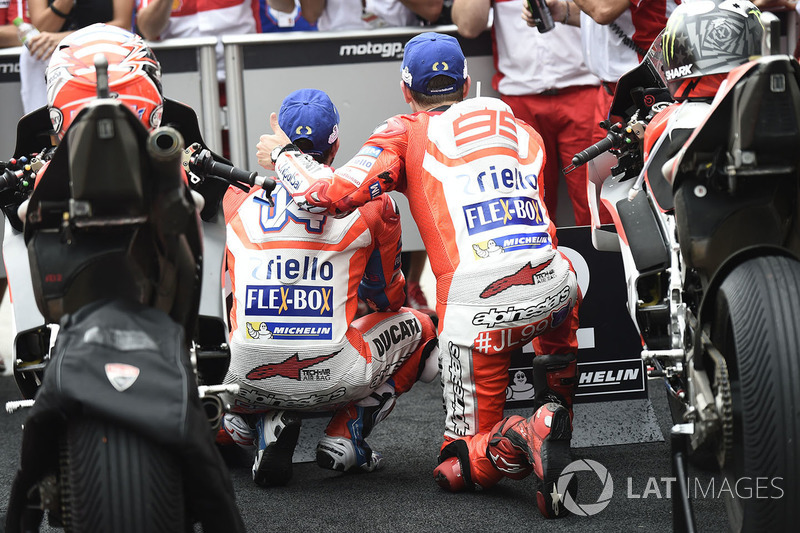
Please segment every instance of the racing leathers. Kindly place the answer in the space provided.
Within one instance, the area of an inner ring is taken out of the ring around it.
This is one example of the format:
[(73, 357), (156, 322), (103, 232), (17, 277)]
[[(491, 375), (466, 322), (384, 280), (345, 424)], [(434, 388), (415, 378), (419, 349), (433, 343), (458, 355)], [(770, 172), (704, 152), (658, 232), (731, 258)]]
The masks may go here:
[(574, 270), (565, 256), (556, 249), (555, 231), (542, 200), (542, 169), (546, 161), (541, 138), (533, 128), (516, 119), (507, 105), (495, 98), (472, 98), (446, 108), (393, 117), (377, 128), (355, 157), (334, 172), (287, 145), (275, 159), (276, 174), (298, 203), (311, 212), (345, 214), (393, 189), (406, 195), (430, 260), (436, 286), (441, 375), (446, 415), (442, 460), (450, 454), (454, 442), (477, 444), (468, 448), (472, 483), (486, 487), (497, 482), (504, 473), (488, 463), (486, 453), (489, 430), (502, 419), (511, 352), (533, 340), (536, 354), (575, 354), (577, 350), (578, 305), (579, 295)]
[[(404, 306), (404, 279), (400, 269), (401, 227), (395, 203), (387, 198), (371, 203), (341, 219), (299, 210), (280, 183), (270, 198), (262, 189), (249, 195), (232, 189), (226, 194), (224, 207), (227, 225), (227, 262), (233, 293), (230, 340), (231, 362), (224, 382), (239, 384), (240, 392), (229, 400), (233, 412), (252, 413), (277, 409), (298, 411), (331, 410), (364, 398), (391, 380), (397, 395), (409, 390), (425, 368), (426, 358), (435, 345), (435, 329), (429, 317)], [(378, 311), (355, 320), (359, 296)]]

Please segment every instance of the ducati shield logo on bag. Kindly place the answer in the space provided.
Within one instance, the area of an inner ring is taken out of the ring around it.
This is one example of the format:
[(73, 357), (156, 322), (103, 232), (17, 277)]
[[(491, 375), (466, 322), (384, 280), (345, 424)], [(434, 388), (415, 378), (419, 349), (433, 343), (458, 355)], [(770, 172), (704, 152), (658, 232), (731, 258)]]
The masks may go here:
[(105, 372), (108, 379), (112, 385), (117, 391), (122, 392), (130, 388), (137, 379), (140, 373), (140, 369), (131, 365), (119, 363), (110, 363), (105, 365)]

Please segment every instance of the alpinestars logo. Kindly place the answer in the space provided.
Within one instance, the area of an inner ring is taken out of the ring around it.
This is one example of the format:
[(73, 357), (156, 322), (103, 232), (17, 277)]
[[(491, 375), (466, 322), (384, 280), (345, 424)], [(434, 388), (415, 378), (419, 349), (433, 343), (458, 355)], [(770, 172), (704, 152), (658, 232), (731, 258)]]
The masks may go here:
[(259, 380), (279, 376), (294, 380), (301, 381), (301, 371), (312, 366), (330, 359), (339, 353), (341, 349), (329, 355), (325, 355), (303, 360), (299, 359), (298, 353), (279, 363), (259, 366), (247, 373), (246, 378), (250, 380)]
[(530, 471), (531, 467), (527, 464), (516, 463), (514, 462), (509, 462), (507, 458), (499, 454), (489, 452), (489, 454), (492, 464), (500, 471), (509, 476), (520, 475)]
[(487, 287), (483, 291), (480, 295), (481, 298), (488, 298), (496, 295), (505, 290), (514, 286), (525, 285), (532, 285), (545, 280), (541, 277), (546, 275), (542, 273), (552, 262), (552, 258), (534, 267), (530, 262), (524, 266), (518, 271), (512, 275), (501, 278), (493, 282)]

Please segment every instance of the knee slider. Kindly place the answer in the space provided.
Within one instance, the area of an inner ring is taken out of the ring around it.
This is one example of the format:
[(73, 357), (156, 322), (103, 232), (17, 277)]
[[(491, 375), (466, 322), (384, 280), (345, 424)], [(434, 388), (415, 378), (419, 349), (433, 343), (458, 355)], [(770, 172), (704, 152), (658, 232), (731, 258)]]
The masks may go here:
[(467, 444), (464, 440), (459, 439), (450, 443), (441, 450), (439, 457), (439, 464), (434, 470), (434, 478), (438, 485), (444, 489), (453, 492), (473, 491), (475, 487), (470, 474), (469, 450)]
[(429, 383), (433, 381), (440, 372), (440, 365), (438, 343), (438, 338), (433, 338), (427, 342), (423, 348), (421, 360), (420, 359), (419, 381), (425, 383)]

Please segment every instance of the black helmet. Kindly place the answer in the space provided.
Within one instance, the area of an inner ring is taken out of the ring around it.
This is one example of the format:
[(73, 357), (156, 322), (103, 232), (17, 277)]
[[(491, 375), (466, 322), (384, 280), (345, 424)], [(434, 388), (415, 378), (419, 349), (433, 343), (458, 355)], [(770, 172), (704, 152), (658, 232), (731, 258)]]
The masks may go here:
[(760, 10), (749, 1), (735, 0), (697, 0), (684, 2), (675, 9), (669, 18), (662, 36), (665, 78), (673, 98), (680, 101), (690, 97), (706, 97), (713, 96), (727, 72), (761, 54), (763, 30)]

